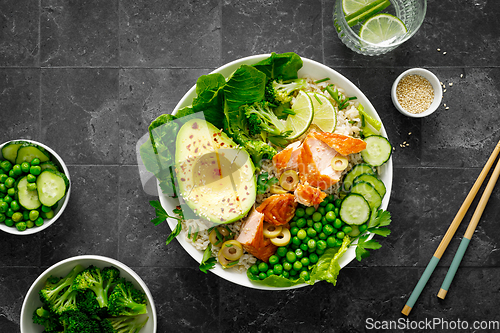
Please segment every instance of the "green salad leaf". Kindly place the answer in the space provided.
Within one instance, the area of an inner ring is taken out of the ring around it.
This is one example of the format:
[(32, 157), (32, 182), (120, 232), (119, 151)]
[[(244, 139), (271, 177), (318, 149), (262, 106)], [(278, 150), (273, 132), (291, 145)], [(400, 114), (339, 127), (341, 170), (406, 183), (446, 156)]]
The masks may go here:
[(301, 58), (296, 54), (292, 52), (277, 54), (273, 52), (271, 56), (253, 65), (257, 69), (265, 74), (270, 79), (275, 79), (280, 78), (284, 80), (294, 79), (298, 78), (298, 70), (303, 66), (303, 62)]
[[(339, 262), (340, 258), (344, 255), (348, 248), (350, 243), (350, 236), (345, 236), (342, 244), (340, 248), (333, 248), (327, 249), (316, 264), (312, 271), (310, 277), (312, 278), (306, 283), (312, 284), (316, 281), (320, 281), (323, 280), (336, 285), (338, 275), (341, 269)], [(309, 281), (313, 281), (312, 283)]]
[(224, 99), (223, 93), (221, 93), (221, 89), (226, 85), (226, 81), (223, 75), (216, 73), (212, 74), (204, 75), (198, 78), (196, 85), (196, 89), (197, 97), (193, 99), (192, 107), (195, 112), (203, 111), (205, 118), (204, 119), (218, 128), (222, 128), (223, 124), (223, 107)]
[(225, 112), (238, 112), (240, 106), (263, 100), (265, 91), (266, 77), (264, 73), (251, 66), (245, 65), (241, 65), (228, 79), (226, 84), (223, 88), (225, 103)]

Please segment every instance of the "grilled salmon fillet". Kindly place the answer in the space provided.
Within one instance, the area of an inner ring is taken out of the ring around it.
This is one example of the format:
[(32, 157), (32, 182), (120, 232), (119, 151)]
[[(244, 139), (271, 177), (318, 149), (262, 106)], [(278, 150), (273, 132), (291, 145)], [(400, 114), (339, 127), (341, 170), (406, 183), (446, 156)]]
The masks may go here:
[(297, 141), (290, 144), (284, 149), (273, 157), (273, 164), (278, 174), (280, 174), (284, 171), (288, 170), (292, 170), (299, 171), (298, 164), (298, 157), (301, 151), (301, 141)]
[(298, 184), (297, 188), (295, 189), (294, 194), (295, 201), (302, 204), (306, 206), (310, 206), (319, 205), (323, 201), (327, 194), (319, 189), (311, 186), (302, 184)]
[(257, 258), (262, 260), (268, 262), (270, 256), (276, 252), (278, 246), (272, 244), (270, 240), (264, 237), (263, 232), (263, 228), (264, 214), (260, 213), (254, 208), (252, 208), (251, 212), (241, 226), (240, 233), (236, 239), (239, 243), (240, 242), (245, 250)]
[(297, 204), (294, 195), (290, 193), (284, 194), (276, 194), (269, 197), (262, 202), (256, 210), (264, 215), (264, 220), (269, 223), (277, 226), (286, 224), (293, 218)]

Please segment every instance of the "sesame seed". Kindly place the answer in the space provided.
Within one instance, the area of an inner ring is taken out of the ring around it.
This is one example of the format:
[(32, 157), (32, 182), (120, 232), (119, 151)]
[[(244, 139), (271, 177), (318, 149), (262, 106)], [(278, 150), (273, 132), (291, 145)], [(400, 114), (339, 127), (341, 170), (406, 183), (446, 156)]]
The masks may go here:
[(429, 81), (425, 78), (419, 75), (407, 75), (401, 79), (396, 88), (396, 96), (403, 109), (410, 113), (414, 114), (421, 113), (428, 109), (434, 99), (434, 91)]
[(443, 52), (443, 56), (444, 55), (448, 52)]
[(444, 88), (443, 93), (446, 92), (446, 88), (445, 90)]
[(450, 108), (448, 107), (444, 108), (447, 110)]
[(463, 74), (460, 74), (460, 77), (463, 78)]
[(453, 86), (453, 83), (451, 82), (450, 81), (449, 86)]
[(440, 52), (442, 50), (439, 48), (437, 48), (437, 51)]

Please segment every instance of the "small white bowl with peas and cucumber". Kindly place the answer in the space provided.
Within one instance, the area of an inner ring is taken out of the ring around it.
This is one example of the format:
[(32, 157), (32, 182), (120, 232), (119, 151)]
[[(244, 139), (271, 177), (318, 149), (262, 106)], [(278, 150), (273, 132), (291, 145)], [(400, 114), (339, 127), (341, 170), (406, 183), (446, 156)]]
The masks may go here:
[(26, 139), (19, 139), (6, 142), (0, 145), (0, 230), (17, 235), (28, 235), (36, 233), (45, 229), (55, 222), (63, 212), (68, 202), (70, 195), (70, 179), (69, 172), (62, 158), (54, 151), (42, 143)]

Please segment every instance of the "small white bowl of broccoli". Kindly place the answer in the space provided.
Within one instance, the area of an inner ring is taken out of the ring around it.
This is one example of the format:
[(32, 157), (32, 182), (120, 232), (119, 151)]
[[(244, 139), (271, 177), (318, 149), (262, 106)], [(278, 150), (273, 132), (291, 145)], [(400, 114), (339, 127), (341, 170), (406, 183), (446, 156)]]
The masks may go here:
[(116, 260), (102, 256), (90, 255), (84, 255), (66, 259), (45, 270), (34, 282), (30, 288), (24, 300), (21, 311), (20, 325), (21, 333), (40, 333), (46, 331), (77, 333), (97, 332), (110, 333), (123, 332), (156, 333), (157, 321), (155, 306), (151, 293), (145, 283), (131, 268)]
[(45, 229), (51, 225), (60, 217), (68, 203), (70, 195), (70, 179), (69, 172), (62, 158), (48, 146), (36, 141), (24, 139), (17, 139), (0, 144), (0, 230), (17, 235), (28, 235), (36, 233)]

